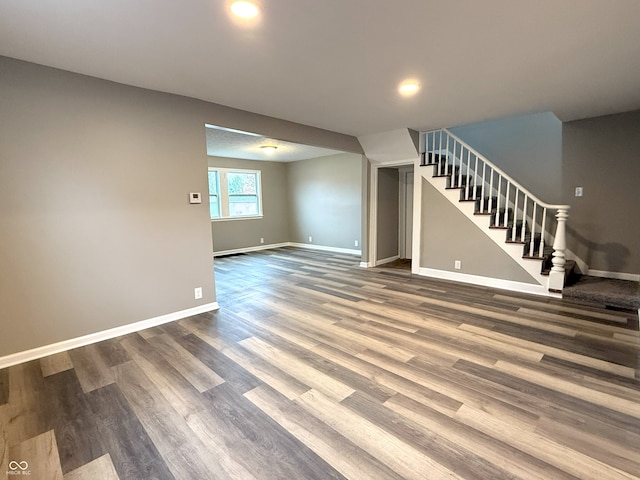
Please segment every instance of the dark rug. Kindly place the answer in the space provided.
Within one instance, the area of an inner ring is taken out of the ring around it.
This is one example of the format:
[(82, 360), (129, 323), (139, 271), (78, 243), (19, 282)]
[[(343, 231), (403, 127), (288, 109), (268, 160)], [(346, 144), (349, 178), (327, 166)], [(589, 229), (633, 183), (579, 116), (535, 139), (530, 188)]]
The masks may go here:
[(613, 307), (636, 310), (640, 308), (640, 282), (589, 276), (582, 276), (578, 282), (563, 289), (563, 298), (570, 298), (595, 304)]

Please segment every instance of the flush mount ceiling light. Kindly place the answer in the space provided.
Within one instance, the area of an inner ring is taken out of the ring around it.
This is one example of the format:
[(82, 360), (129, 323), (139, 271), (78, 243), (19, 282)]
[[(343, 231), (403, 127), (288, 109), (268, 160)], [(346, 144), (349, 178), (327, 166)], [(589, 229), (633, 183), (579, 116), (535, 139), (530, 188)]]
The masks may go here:
[(267, 155), (272, 155), (276, 151), (278, 147), (277, 146), (269, 145), (265, 145), (260, 147), (261, 148), (263, 153)]
[(230, 7), (232, 13), (236, 16), (243, 19), (252, 19), (257, 17), (260, 12), (260, 6), (256, 2), (244, 0), (239, 0), (233, 2)]
[(421, 84), (417, 80), (409, 79), (411, 80), (406, 80), (401, 83), (398, 88), (398, 92), (405, 97), (409, 97), (415, 95), (421, 88)]

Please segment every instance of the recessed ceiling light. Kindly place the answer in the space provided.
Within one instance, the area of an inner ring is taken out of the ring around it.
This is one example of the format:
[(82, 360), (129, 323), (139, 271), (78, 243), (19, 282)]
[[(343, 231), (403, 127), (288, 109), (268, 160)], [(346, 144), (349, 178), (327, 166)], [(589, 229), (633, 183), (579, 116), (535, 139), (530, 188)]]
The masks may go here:
[(233, 14), (238, 17), (244, 19), (251, 19), (256, 17), (260, 12), (260, 6), (256, 3), (252, 1), (242, 0), (238, 0), (240, 1), (235, 1), (231, 4), (230, 8)]
[(406, 80), (401, 83), (398, 88), (398, 92), (403, 96), (407, 97), (415, 95), (421, 88), (421, 84), (416, 80), (410, 79), (412, 80)]
[(265, 145), (260, 147), (261, 148), (263, 153), (267, 155), (268, 155), (274, 154), (278, 147), (277, 146), (269, 145)]

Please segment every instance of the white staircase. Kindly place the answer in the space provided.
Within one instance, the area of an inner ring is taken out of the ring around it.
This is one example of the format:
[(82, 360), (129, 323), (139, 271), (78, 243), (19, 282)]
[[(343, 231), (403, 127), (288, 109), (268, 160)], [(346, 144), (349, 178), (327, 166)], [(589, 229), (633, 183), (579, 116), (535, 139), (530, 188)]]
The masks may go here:
[(568, 217), (569, 205), (554, 205), (543, 202), (483, 156), (446, 129), (436, 130), (420, 134), (421, 174), (468, 218), (479, 227), (505, 252), (512, 258), (549, 292), (555, 294), (561, 292), (565, 282), (566, 221)]

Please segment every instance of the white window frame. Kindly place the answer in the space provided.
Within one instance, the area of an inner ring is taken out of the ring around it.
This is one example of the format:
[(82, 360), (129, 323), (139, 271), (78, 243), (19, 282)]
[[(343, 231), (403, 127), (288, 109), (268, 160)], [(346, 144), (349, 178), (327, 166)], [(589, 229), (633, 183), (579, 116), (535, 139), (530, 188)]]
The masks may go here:
[[(261, 170), (254, 170), (234, 168), (209, 167), (207, 171), (216, 171), (218, 174), (218, 196), (220, 211), (220, 217), (215, 218), (211, 218), (211, 222), (235, 220), (241, 220), (263, 218), (261, 174)], [(229, 197), (227, 175), (228, 173), (251, 174), (256, 175), (257, 202), (258, 214), (254, 215), (231, 216), (229, 206)]]

